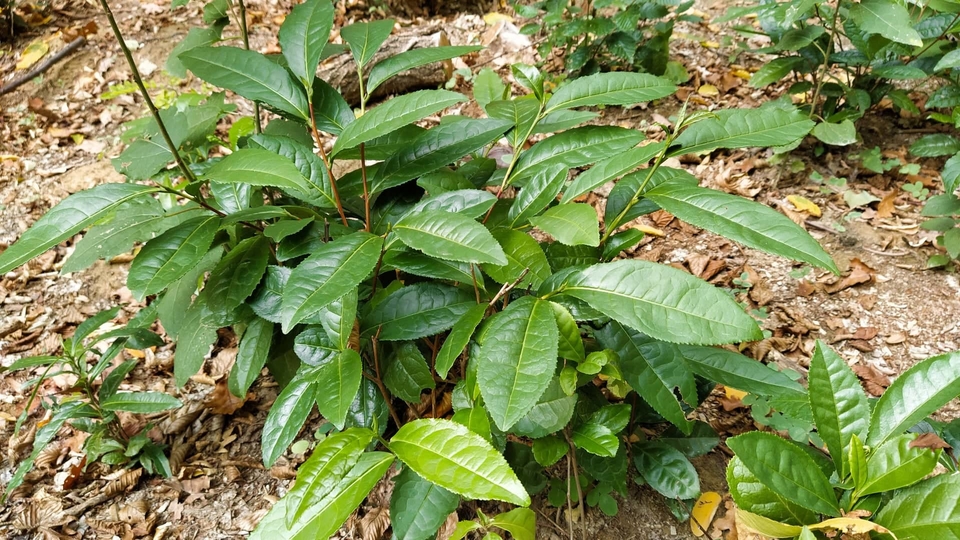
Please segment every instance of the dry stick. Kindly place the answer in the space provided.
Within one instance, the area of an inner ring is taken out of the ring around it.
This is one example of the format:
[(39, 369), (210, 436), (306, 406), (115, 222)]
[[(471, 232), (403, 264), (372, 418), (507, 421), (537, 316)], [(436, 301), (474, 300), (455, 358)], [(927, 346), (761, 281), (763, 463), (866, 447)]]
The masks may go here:
[(184, 177), (190, 182), (194, 182), (196, 178), (184, 161), (177, 148), (170, 136), (156, 106), (151, 99), (142, 79), (138, 68), (132, 54), (126, 44), (113, 14), (106, 0), (98, 0), (107, 17), (116, 39), (123, 53), (137, 85), (158, 127), (160, 132)]
[(581, 524), (581, 531), (582, 539), (586, 540), (586, 526), (585, 522), (586, 518), (586, 510), (584, 504), (583, 492), (580, 485), (577, 461), (575, 456), (576, 448), (567, 431), (564, 429), (564, 434), (569, 446), (569, 451), (568, 453), (569, 459), (572, 463), (573, 473), (578, 496), (578, 501), (580, 510)]
[(55, 64), (76, 50), (81, 46), (86, 43), (86, 39), (83, 35), (75, 39), (58, 52), (37, 65), (20, 78), (16, 79), (0, 88), (0, 95), (7, 94), (22, 85), (40, 75)]
[[(242, 40), (245, 49), (248, 50), (250, 49), (249, 45), (248, 32), (246, 20), (246, 10), (244, 0), (237, 0), (239, 14), (238, 21), (240, 27)], [(259, 103), (257, 101), (253, 101), (254, 116), (255, 124), (255, 130), (257, 134), (262, 132)]]

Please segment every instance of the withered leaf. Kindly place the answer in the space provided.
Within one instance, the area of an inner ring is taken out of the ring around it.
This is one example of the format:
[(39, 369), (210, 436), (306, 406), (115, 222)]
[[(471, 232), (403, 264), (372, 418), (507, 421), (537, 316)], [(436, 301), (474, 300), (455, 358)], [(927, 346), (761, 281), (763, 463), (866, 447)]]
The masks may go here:
[(859, 364), (852, 365), (852, 369), (861, 379), (863, 386), (867, 392), (876, 397), (881, 396), (885, 390), (891, 383), (889, 378), (874, 367), (869, 365)]
[(881, 200), (878, 204), (876, 212), (876, 217), (882, 219), (892, 217), (895, 211), (895, 201), (899, 193), (898, 189), (894, 189)]
[(934, 433), (930, 432), (920, 434), (915, 440), (914, 440), (909, 443), (909, 448), (928, 448), (933, 450), (942, 449), (948, 449), (952, 447), (950, 445)]
[(827, 286), (827, 292), (833, 294), (850, 287), (860, 284), (868, 283), (873, 281), (875, 277), (875, 271), (857, 258), (850, 260), (850, 273), (834, 284)]

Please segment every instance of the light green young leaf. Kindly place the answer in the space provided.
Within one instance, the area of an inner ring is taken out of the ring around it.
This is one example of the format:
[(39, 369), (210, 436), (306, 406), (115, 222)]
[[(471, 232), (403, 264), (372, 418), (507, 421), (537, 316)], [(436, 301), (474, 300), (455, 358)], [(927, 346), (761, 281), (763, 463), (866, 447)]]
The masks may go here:
[(894, 533), (899, 540), (925, 540), (933, 538), (950, 538), (960, 526), (960, 476), (953, 474), (942, 474), (898, 492), (875, 517), (874, 521)]
[(811, 133), (822, 142), (835, 146), (847, 146), (857, 142), (857, 133), (856, 128), (852, 120), (846, 119), (839, 123), (821, 122), (814, 127)]
[(228, 46), (212, 47), (207, 46), (195, 48), (180, 54), (180, 61), (199, 78), (213, 85), (231, 90), (248, 99), (261, 102), (306, 121), (311, 120), (305, 91), (282, 66), (268, 59), (258, 52)]
[(845, 478), (850, 471), (849, 455), (853, 437), (857, 436), (861, 441), (866, 439), (869, 426), (869, 416), (870, 412), (866, 397), (857, 377), (843, 359), (824, 343), (818, 340), (809, 368), (809, 390), (810, 402), (818, 433), (826, 444), (841, 478)]
[(407, 245), (433, 257), (471, 263), (491, 263), (501, 265), (508, 264), (505, 254), (490, 232), (481, 224), (465, 216), (445, 211), (430, 211), (403, 217), (394, 227), (395, 234)]
[(910, 427), (946, 404), (960, 394), (960, 352), (955, 351), (929, 358), (917, 364), (899, 376), (880, 398), (873, 410), (867, 444), (872, 447), (877, 448), (892, 437), (902, 434)]
[(295, 6), (285, 19), (279, 30), (278, 36), (282, 52), (291, 71), (308, 87), (313, 80), (324, 49), (329, 39), (334, 20), (334, 10), (330, 0), (309, 0), (299, 5)]
[(684, 221), (757, 249), (808, 263), (840, 274), (832, 259), (815, 240), (801, 227), (782, 214), (766, 206), (741, 197), (706, 188), (669, 183), (665, 183), (647, 192), (645, 196), (667, 211)]
[(551, 309), (553, 309), (559, 332), (559, 342), (558, 353), (560, 357), (578, 362), (582, 362), (585, 358), (585, 351), (579, 327), (570, 312), (563, 306), (554, 302), (550, 302)]
[(284, 498), (275, 504), (250, 536), (250, 540), (274, 540), (280, 538), (287, 540), (315, 540), (319, 538), (328, 538), (336, 533), (347, 519), (367, 496), (393, 463), (395, 456), (384, 452), (367, 452), (361, 456), (357, 463), (328, 496), (309, 508), (288, 528), (285, 523), (286, 515), (291, 511), (288, 499)]
[(117, 208), (127, 202), (158, 191), (158, 188), (134, 184), (108, 183), (71, 195), (46, 213), (34, 223), (32, 227), (22, 234), (19, 240), (0, 254), (0, 276), (16, 268), (68, 238), (108, 216)]
[(596, 211), (591, 205), (584, 203), (568, 203), (552, 207), (538, 216), (529, 217), (530, 224), (549, 234), (562, 244), (573, 246), (580, 245), (599, 246), (599, 225)]
[(345, 150), (387, 134), (466, 99), (462, 94), (443, 90), (423, 90), (396, 97), (369, 110), (354, 122), (344, 127), (331, 152), (331, 158)]
[(119, 392), (99, 402), (102, 409), (109, 411), (120, 411), (141, 414), (147, 414), (160, 412), (180, 407), (182, 403), (177, 399), (165, 393), (155, 392)]
[(509, 179), (511, 183), (530, 177), (542, 168), (552, 165), (559, 165), (569, 168), (584, 166), (625, 152), (636, 146), (644, 137), (641, 132), (616, 126), (585, 126), (565, 131), (542, 140), (521, 154)]
[(879, 34), (893, 41), (916, 47), (922, 46), (923, 42), (920, 35), (911, 25), (911, 19), (910, 12), (901, 4), (893, 0), (863, 0), (850, 6), (850, 16), (864, 32)]
[(734, 456), (727, 466), (726, 477), (731, 495), (739, 508), (775, 521), (793, 524), (802, 524), (813, 523), (819, 520), (817, 514), (793, 503), (791, 499), (780, 496), (768, 488), (756, 478), (743, 463), (739, 457)]
[(452, 421), (439, 419), (421, 419), (409, 422), (399, 429), (390, 442), (390, 448), (397, 457), (426, 480), (470, 499), (499, 500), (522, 506), (528, 506), (531, 501), (525, 489), (502, 455), (485, 440), (465, 427)]
[(572, 274), (559, 291), (581, 299), (595, 309), (624, 324), (660, 340), (680, 343), (711, 344), (731, 343), (761, 339), (762, 335), (754, 320), (737, 305), (730, 296), (688, 273), (662, 265), (640, 260), (623, 260), (593, 266)]
[(935, 469), (939, 461), (940, 451), (922, 447), (913, 447), (912, 444), (919, 434), (913, 433), (898, 436), (890, 439), (871, 453), (866, 462), (866, 475), (862, 484), (857, 487), (856, 494), (862, 497), (870, 494), (890, 492), (894, 490), (912, 485), (921, 480)]
[(497, 515), (489, 525), (500, 528), (510, 533), (515, 540), (535, 540), (536, 532), (536, 516), (533, 510), (526, 508), (516, 508), (507, 512)]
[(837, 517), (841, 515), (839, 505), (830, 482), (813, 460), (803, 449), (775, 435), (759, 432), (750, 432), (727, 440), (728, 445), (751, 473), (765, 486), (780, 496), (814, 512)]
[(797, 56), (788, 56), (774, 59), (763, 64), (751, 77), (749, 83), (753, 88), (762, 88), (781, 80), (803, 63), (803, 57)]
[(284, 333), (288, 333), (293, 326), (341, 297), (352, 289), (374, 269), (380, 254), (383, 238), (362, 232), (355, 232), (323, 245), (294, 269), (283, 291), (282, 310), (282, 323)]
[(341, 28), (340, 32), (343, 39), (349, 46), (356, 62), (361, 70), (374, 56), (390, 35), (395, 23), (391, 18), (377, 21), (355, 23)]
[(507, 88), (498, 74), (488, 67), (484, 67), (474, 78), (473, 83), (474, 98), (479, 105), (486, 110), (486, 106), (490, 103), (499, 100), (505, 99)]
[(136, 298), (141, 300), (146, 296), (161, 292), (196, 266), (207, 253), (220, 226), (220, 217), (210, 215), (189, 220), (148, 241), (134, 259), (128, 272), (127, 285)]
[(556, 368), (558, 344), (558, 332), (553, 312), (548, 302), (527, 296), (513, 302), (490, 322), (485, 331), (477, 362), (477, 378), (486, 407), (497, 426), (504, 431), (508, 430), (530, 411), (548, 386)]
[(670, 95), (676, 91), (676, 87), (665, 79), (646, 74), (623, 72), (608, 72), (574, 79), (556, 91), (547, 103), (546, 108), (547, 113), (562, 109), (585, 106), (606, 105), (631, 105), (656, 99)]

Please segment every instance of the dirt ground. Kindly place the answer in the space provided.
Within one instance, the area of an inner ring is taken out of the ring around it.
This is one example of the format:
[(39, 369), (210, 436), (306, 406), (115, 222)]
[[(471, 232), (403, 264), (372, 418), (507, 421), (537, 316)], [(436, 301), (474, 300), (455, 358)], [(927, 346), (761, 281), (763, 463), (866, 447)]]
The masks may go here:
[[(720, 285), (740, 288), (742, 273), (750, 285), (740, 297), (765, 316), (763, 326), (771, 337), (747, 349), (752, 356), (804, 372), (816, 338), (832, 343), (861, 376), (868, 391), (877, 392), (918, 360), (960, 347), (960, 283), (955, 272), (926, 270), (926, 259), (937, 251), (931, 234), (919, 228), (921, 201), (899, 187), (920, 180), (936, 194), (938, 162), (922, 160), (918, 175), (872, 175), (845, 151), (815, 157), (812, 148), (803, 147), (777, 162), (768, 151), (723, 152), (673, 163), (697, 175), (702, 184), (753, 198), (777, 208), (806, 227), (835, 258), (846, 276), (839, 278), (739, 246), (659, 213), (641, 219), (664, 234), (649, 236), (630, 256), (673, 264)], [(288, 453), (269, 471), (260, 464), (259, 430), (278, 389), (268, 376), (253, 387), (254, 396), (232, 415), (215, 414), (216, 382), (228, 369), (237, 349), (224, 334), (204, 372), (178, 391), (171, 380), (173, 347), (169, 344), (147, 354), (124, 388), (169, 391), (188, 405), (174, 414), (149, 419), (171, 447), (177, 478), (141, 477), (124, 490), (115, 490), (122, 472), (97, 464), (78, 474), (80, 439), (69, 430), (47, 451), (42, 465), (0, 510), (1, 538), (163, 538), (212, 539), (244, 537), (290, 485), (304, 456)], [(33, 38), (49, 38), (51, 52), (70, 40), (54, 33), (96, 23), (88, 44), (35, 80), (0, 99), (0, 249), (13, 242), (38, 216), (69, 194), (103, 182), (122, 182), (109, 160), (121, 152), (120, 125), (146, 112), (132, 92), (108, 99), (101, 96), (110, 86), (130, 79), (105, 20), (92, 5), (54, 1), (50, 22), (0, 47), (0, 78), (11, 74), (19, 52)], [(23, 356), (54, 352), (84, 317), (119, 303), (124, 305), (123, 319), (139, 308), (124, 285), (128, 255), (78, 273), (61, 275), (59, 269), (74, 244), (68, 241), (22, 268), (0, 278), (0, 366)], [(741, 53), (731, 64), (732, 48), (717, 43), (725, 28), (704, 24), (679, 24), (672, 55), (693, 75), (682, 94), (698, 107), (752, 107), (777, 95), (752, 89), (732, 72), (759, 67), (764, 60)], [(171, 13), (169, 0), (150, 2), (119, 0), (113, 6), (124, 34), (137, 45), (136, 58), (157, 96), (191, 87), (196, 81), (176, 81), (161, 70), (168, 52), (200, 18), (199, 2)], [(631, 495), (613, 518), (592, 509), (586, 516), (586, 534), (598, 539), (692, 539), (689, 524), (676, 521), (658, 494), (630, 483)], [(478, 14), (443, 14), (453, 44), (482, 40), (490, 47), (480, 61), (499, 70), (516, 60), (533, 61), (533, 52), (514, 32), (485, 25)], [(26, 375), (0, 374), (0, 437), (5, 452), (0, 469), (0, 484), (6, 483), (32, 443), (32, 430), (13, 438), (13, 424), (26, 402), (20, 387)], [(905, 148), (929, 127), (920, 120), (882, 111), (861, 126), (865, 141), (851, 152), (880, 145), (886, 156), (907, 159)], [(289, 0), (248, 0), (253, 48), (276, 52), (276, 29), (291, 6)], [(653, 107), (604, 110), (600, 122), (641, 128), (658, 137), (654, 123), (676, 111), (681, 101), (672, 97)], [(384, 532), (382, 514), (391, 486), (385, 481), (340, 534), (345, 538), (375, 538)], [(751, 427), (748, 414), (735, 403), (712, 398), (695, 413), (725, 436)], [(718, 450), (695, 461), (705, 490), (725, 494), (724, 469), (728, 455)], [(535, 501), (542, 538), (567, 538), (566, 516), (540, 498)], [(869, 192), (884, 202), (853, 211), (842, 196), (847, 191)], [(798, 209), (787, 197), (800, 195), (815, 204), (820, 215)], [(40, 389), (46, 394), (64, 390), (70, 382), (53, 378)], [(707, 20), (723, 10), (706, 1), (699, 6)], [(368, 12), (364, 5), (352, 1), (342, 18)], [(91, 498), (113, 489), (120, 494), (90, 507)], [(815, 182), (813, 172), (825, 178), (846, 178), (845, 185)], [(309, 440), (320, 419), (314, 416), (300, 437)], [(709, 534), (716, 539), (725, 535), (722, 518)], [(718, 95), (697, 91), (706, 83), (718, 88)], [(239, 114), (250, 114), (249, 104), (239, 100)], [(589, 199), (601, 204), (603, 189)], [(470, 508), (462, 508), (460, 517), (471, 518)], [(402, 24), (427, 24), (419, 19)]]

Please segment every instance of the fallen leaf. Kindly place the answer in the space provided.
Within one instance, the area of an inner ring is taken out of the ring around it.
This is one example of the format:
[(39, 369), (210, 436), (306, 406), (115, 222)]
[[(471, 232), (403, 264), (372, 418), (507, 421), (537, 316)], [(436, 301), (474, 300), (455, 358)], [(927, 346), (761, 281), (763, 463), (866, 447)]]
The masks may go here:
[(765, 279), (760, 279), (753, 285), (748, 294), (751, 300), (753, 300), (759, 306), (764, 306), (774, 299), (774, 294), (767, 280)]
[(710, 525), (716, 515), (718, 509), (722, 498), (720, 494), (716, 492), (703, 492), (694, 504), (690, 516), (690, 526), (693, 534), (697, 537), (701, 537), (705, 536)]
[(214, 414), (231, 415), (244, 405), (247, 397), (239, 398), (235, 396), (229, 391), (226, 377), (217, 380), (214, 390), (205, 404)]
[(720, 93), (719, 89), (715, 86), (711, 84), (704, 84), (698, 88), (697, 93), (703, 96), (709, 97), (718, 96)]
[(815, 285), (806, 280), (799, 280), (797, 288), (797, 295), (803, 297), (808, 297), (812, 295), (818, 289)]
[(497, 23), (501, 21), (509, 23), (512, 23), (514, 19), (508, 15), (500, 13), (492, 12), (490, 13), (486, 13), (483, 17), (484, 22), (488, 25), (492, 25)]
[(861, 378), (863, 386), (867, 392), (876, 397), (881, 396), (885, 389), (892, 383), (888, 377), (872, 366), (858, 363), (852, 366), (852, 370)]
[(870, 340), (877, 336), (879, 330), (875, 327), (860, 327), (853, 335), (854, 339), (863, 340)]
[(818, 205), (806, 198), (798, 195), (788, 195), (787, 200), (798, 210), (807, 212), (811, 215), (819, 218), (822, 214), (821, 210)]
[(899, 193), (895, 188), (892, 192), (887, 195), (878, 203), (876, 217), (882, 219), (892, 217), (894, 213), (895, 209), (894, 203)]
[(744, 391), (739, 390), (726, 386), (725, 385), (724, 389), (726, 397), (730, 399), (742, 400), (748, 393)]
[(902, 333), (897, 332), (888, 336), (885, 340), (886, 343), (892, 345), (900, 344), (906, 341), (906, 336)]
[(850, 260), (850, 273), (834, 284), (827, 286), (827, 292), (833, 294), (855, 285), (872, 282), (875, 276), (875, 271), (857, 258)]
[(21, 70), (25, 70), (29, 68), (46, 55), (49, 50), (48, 44), (41, 40), (35, 40), (28, 45), (22, 52), (19, 60), (16, 65), (16, 69)]
[(664, 237), (665, 233), (661, 230), (657, 228), (648, 226), (641, 224), (637, 224), (632, 227), (646, 234), (655, 236), (660, 237)]
[(915, 439), (909, 443), (909, 448), (928, 448), (933, 450), (942, 449), (947, 449), (952, 448), (951, 446), (936, 434), (931, 432), (921, 434)]

